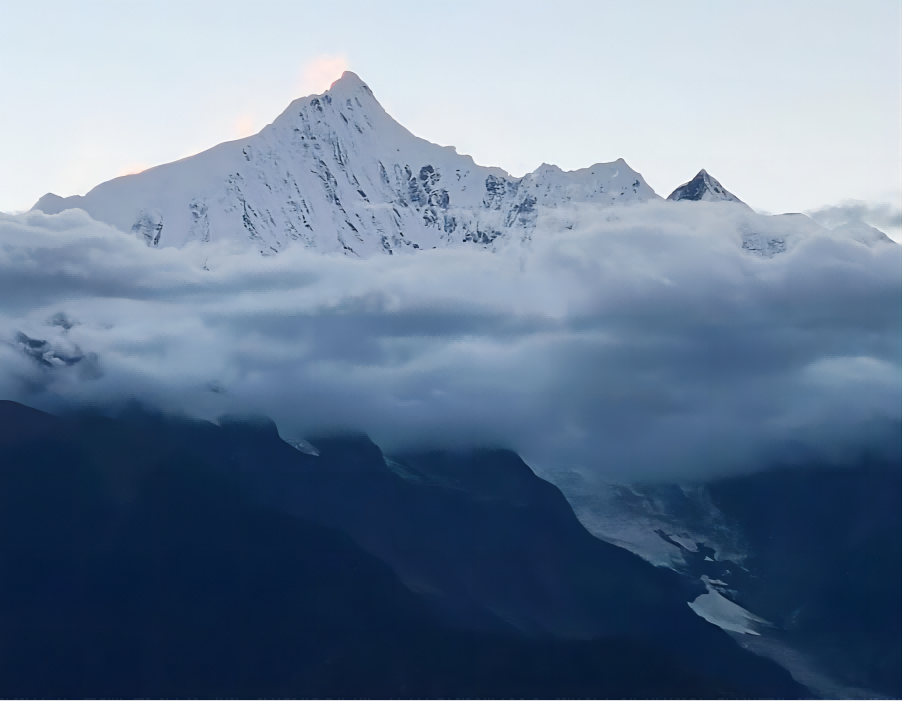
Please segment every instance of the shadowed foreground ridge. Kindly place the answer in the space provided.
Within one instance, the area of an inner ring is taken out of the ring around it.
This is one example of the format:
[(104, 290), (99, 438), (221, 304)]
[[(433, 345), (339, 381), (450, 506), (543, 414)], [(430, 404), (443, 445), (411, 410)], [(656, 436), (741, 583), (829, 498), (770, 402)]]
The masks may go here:
[[(0, 402), (0, 663), (0, 697), (270, 697), (700, 697), (795, 696), (805, 695), (780, 669), (745, 652), (759, 686), (742, 687), (699, 662), (693, 669), (656, 640), (625, 634), (581, 641), (523, 634), (514, 630), (483, 631), (454, 628), (434, 613), (434, 606), (405, 587), (388, 565), (364, 551), (348, 535), (252, 499), (213, 462), (181, 448), (162, 428), (95, 417), (59, 419), (11, 402)], [(224, 438), (227, 430), (208, 424), (182, 424), (169, 428), (187, 438)], [(236, 466), (241, 460), (238, 441), (232, 443)]]

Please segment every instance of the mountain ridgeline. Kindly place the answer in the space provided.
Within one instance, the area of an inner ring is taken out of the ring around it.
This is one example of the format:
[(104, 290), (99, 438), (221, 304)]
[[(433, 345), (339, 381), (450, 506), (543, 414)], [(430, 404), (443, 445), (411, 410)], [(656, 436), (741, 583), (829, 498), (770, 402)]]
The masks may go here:
[(180, 246), (190, 240), (250, 239), (265, 256), (279, 252), (293, 241), (320, 252), (342, 252), (353, 257), (464, 245), (493, 248), (508, 240), (528, 241), (535, 228), (538, 209), (576, 201), (618, 204), (660, 198), (623, 160), (568, 172), (548, 164), (519, 179), (500, 169), (476, 165), (472, 158), (414, 136), (386, 113), (366, 84), (348, 71), (323, 95), (297, 99), (273, 122), (256, 135), (220, 145), (192, 157), (103, 183), (82, 197), (44, 196), (34, 207), (48, 214), (77, 206), (95, 218), (142, 237), (150, 246)]
[[(78, 207), (95, 219), (138, 237), (151, 247), (181, 247), (190, 242), (238, 241), (249, 244), (267, 257), (296, 244), (320, 253), (338, 253), (355, 258), (459, 247), (496, 251), (508, 245), (529, 247), (535, 235), (543, 235), (539, 215), (554, 212), (552, 228), (573, 228), (566, 209), (575, 206), (602, 209), (664, 200), (622, 159), (572, 171), (546, 164), (520, 178), (498, 168), (477, 165), (471, 157), (416, 137), (386, 113), (366, 84), (348, 71), (323, 94), (299, 98), (256, 135), (218, 145), (196, 155), (102, 183), (83, 196), (60, 197), (49, 192), (32, 207), (49, 215)], [(787, 218), (758, 215), (703, 169), (692, 180), (677, 188), (666, 201), (733, 203), (743, 209), (739, 231), (745, 251), (769, 258), (786, 250), (796, 238), (832, 234), (805, 216)], [(872, 246), (892, 241), (881, 232), (856, 221), (849, 231), (840, 227), (833, 234)]]

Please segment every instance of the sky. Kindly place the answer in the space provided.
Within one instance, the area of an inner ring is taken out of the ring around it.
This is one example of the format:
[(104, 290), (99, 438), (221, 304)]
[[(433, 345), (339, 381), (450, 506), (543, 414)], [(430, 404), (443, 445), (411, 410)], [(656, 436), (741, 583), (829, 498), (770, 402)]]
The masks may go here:
[(554, 3), (459, 0), (453, 3), (387, 2), (190, 1), (58, 2), (37, 0), (27, 3), (3, 2), (3, 40), (0, 44), (0, 212), (24, 211), (48, 191), (61, 195), (83, 194), (101, 181), (194, 154), (223, 141), (246, 136), (273, 120), (295, 97), (322, 91), (347, 68), (367, 82), (388, 112), (415, 134), (473, 156), (478, 164), (501, 166), (518, 177), (546, 162), (569, 170), (622, 157), (664, 197), (703, 167), (758, 212), (815, 212), (822, 220), (853, 211), (898, 240), (902, 234), (902, 5), (896, 0), (757, 2), (619, 2), (562, 0)]

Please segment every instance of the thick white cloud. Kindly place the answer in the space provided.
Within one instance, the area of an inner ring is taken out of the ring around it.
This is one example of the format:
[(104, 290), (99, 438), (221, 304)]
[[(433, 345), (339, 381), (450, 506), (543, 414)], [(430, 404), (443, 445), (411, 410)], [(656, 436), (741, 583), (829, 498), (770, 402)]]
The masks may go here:
[[(56, 215), (0, 215), (0, 396), (51, 410), (86, 404), (111, 406), (131, 398), (210, 419), (227, 412), (262, 412), (274, 417), (284, 437), (302, 437), (333, 429), (363, 429), (388, 451), (420, 445), (500, 445), (513, 448), (541, 469), (575, 468), (618, 479), (679, 478), (758, 467), (775, 458), (817, 455), (840, 460), (865, 448), (897, 450), (902, 401), (902, 248), (889, 244), (872, 248), (815, 231), (802, 218), (762, 217), (728, 204), (658, 202), (609, 210), (581, 209), (544, 215), (529, 251), (438, 250), (362, 261), (311, 254), (297, 247), (268, 260), (251, 251), (205, 245), (156, 250), (75, 210)], [(764, 259), (741, 249), (749, 228), (787, 240), (786, 252)]]

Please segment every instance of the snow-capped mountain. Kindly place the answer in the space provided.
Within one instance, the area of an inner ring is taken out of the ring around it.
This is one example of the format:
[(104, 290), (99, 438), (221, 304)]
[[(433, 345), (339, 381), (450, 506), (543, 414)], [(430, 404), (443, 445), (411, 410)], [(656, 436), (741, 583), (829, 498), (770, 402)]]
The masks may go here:
[(678, 187), (668, 196), (667, 200), (678, 201), (682, 200), (701, 201), (730, 201), (744, 204), (741, 200), (723, 187), (719, 181), (702, 169), (692, 180)]
[[(33, 206), (47, 214), (78, 207), (97, 220), (138, 236), (151, 247), (182, 246), (191, 241), (206, 242), (228, 240), (249, 242), (264, 255), (274, 255), (294, 243), (324, 254), (337, 252), (356, 257), (459, 246), (497, 250), (506, 243), (529, 244), (542, 213), (576, 204), (600, 208), (662, 199), (623, 159), (568, 172), (547, 163), (520, 179), (499, 168), (479, 166), (470, 157), (414, 136), (385, 112), (367, 85), (348, 71), (323, 94), (296, 99), (279, 117), (254, 136), (218, 145), (194, 156), (102, 183), (83, 196), (61, 198), (49, 192)], [(743, 211), (738, 225), (743, 249), (755, 256), (770, 258), (805, 237), (831, 234), (806, 216), (759, 216), (703, 169), (691, 181), (679, 187), (666, 199), (738, 203)], [(852, 239), (871, 247), (886, 239), (880, 231), (839, 227), (832, 235)]]
[(191, 240), (250, 239), (265, 256), (278, 252), (294, 241), (321, 252), (338, 252), (363, 257), (407, 250), (466, 245), (494, 248), (506, 240), (528, 241), (535, 227), (538, 209), (573, 202), (596, 202), (606, 205), (660, 198), (623, 160), (568, 172), (548, 164), (519, 179), (498, 168), (478, 166), (470, 157), (414, 136), (386, 113), (365, 83), (348, 71), (326, 93), (294, 100), (286, 111), (257, 135), (220, 145), (191, 157), (102, 183), (83, 196), (63, 198), (48, 193), (34, 207), (49, 214), (78, 206), (96, 219), (144, 237), (149, 246), (180, 246)]

